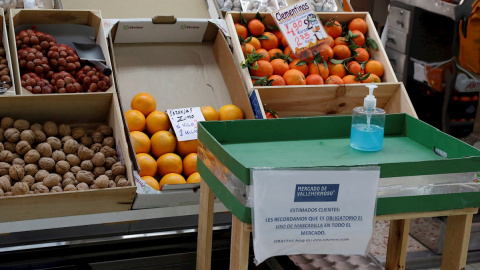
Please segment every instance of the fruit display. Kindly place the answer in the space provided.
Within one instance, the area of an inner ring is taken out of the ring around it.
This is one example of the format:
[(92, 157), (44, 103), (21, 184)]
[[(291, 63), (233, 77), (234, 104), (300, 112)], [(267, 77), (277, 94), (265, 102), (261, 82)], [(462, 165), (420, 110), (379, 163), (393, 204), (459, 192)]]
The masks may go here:
[(115, 149), (115, 141), (112, 128), (108, 125), (102, 124), (93, 129), (87, 129), (83, 127), (72, 127), (66, 124), (60, 124), (50, 121), (41, 124), (37, 123), (31, 124), (27, 120), (19, 119), (15, 120), (5, 115), (0, 122), (0, 196), (12, 196), (45, 193), (66, 192), (80, 190), (99, 189), (130, 186), (130, 182), (126, 178), (126, 169), (120, 160)]
[(384, 74), (384, 68), (381, 62), (371, 58), (371, 52), (378, 49), (377, 43), (367, 36), (368, 26), (366, 21), (361, 18), (355, 18), (347, 22), (342, 23), (333, 18), (323, 22), (325, 30), (328, 35), (324, 42), (315, 49), (316, 54), (308, 52), (299, 59), (293, 52), (282, 33), (274, 26), (267, 24), (258, 12), (256, 18), (247, 21), (242, 17), (241, 23), (235, 22), (234, 26), (240, 42), (244, 58), (241, 68), (248, 69), (252, 82), (256, 86), (308, 85), (370, 83), (380, 83)]
[(88, 65), (86, 61), (81, 61), (74, 49), (64, 44), (57, 44), (56, 40), (52, 35), (38, 31), (30, 30), (22, 30), (15, 36), (17, 48), (17, 55), (21, 77), (21, 86), (33, 94), (64, 93), (93, 92), (103, 92), (108, 90), (111, 86), (111, 79), (95, 68)]
[[(139, 175), (147, 184), (156, 190), (160, 190), (161, 186), (173, 184), (200, 183), (200, 176), (196, 170), (197, 152), (197, 140), (179, 141), (173, 131), (169, 117), (165, 112), (157, 110), (154, 97), (147, 93), (139, 93), (132, 98), (131, 103), (131, 110), (125, 111), (125, 117), (131, 140), (140, 168)], [(244, 118), (242, 110), (233, 104), (228, 104), (221, 107), (218, 111), (214, 108), (210, 106), (201, 107), (202, 113), (206, 121), (225, 120), (235, 120)]]

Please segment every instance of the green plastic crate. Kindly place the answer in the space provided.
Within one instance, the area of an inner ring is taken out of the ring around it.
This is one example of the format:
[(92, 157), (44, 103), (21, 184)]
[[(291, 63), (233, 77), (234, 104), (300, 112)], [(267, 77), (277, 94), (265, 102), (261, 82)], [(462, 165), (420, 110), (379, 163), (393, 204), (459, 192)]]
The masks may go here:
[[(388, 114), (386, 118), (384, 145), (383, 150), (376, 152), (363, 152), (352, 149), (349, 145), (351, 116), (330, 116), (303, 118), (203, 122), (199, 123), (199, 159), (197, 165), (199, 173), (214, 193), (232, 213), (244, 223), (251, 223), (251, 210), (247, 197), (251, 168), (309, 168), (332, 167), (351, 167), (377, 164), (381, 169), (380, 178), (472, 172), (477, 172), (480, 168), (480, 151), (473, 147), (421, 121), (406, 114)], [(401, 213), (445, 210), (480, 206), (480, 192), (458, 192), (460, 193), (379, 198), (377, 202), (377, 215)]]

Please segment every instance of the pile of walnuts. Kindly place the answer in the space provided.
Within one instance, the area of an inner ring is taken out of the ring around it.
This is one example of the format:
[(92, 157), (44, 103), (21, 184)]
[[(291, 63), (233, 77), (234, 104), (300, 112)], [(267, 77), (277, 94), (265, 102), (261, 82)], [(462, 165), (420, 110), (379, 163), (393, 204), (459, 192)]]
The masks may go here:
[(2, 42), (0, 42), (0, 87), (10, 88), (12, 86), (11, 84), (10, 71), (8, 67), (8, 62), (6, 58), (6, 51), (3, 46)]
[[(22, 30), (16, 36), (16, 42), (18, 51), (17, 56), (19, 63), (22, 87), (34, 94), (57, 93), (96, 92), (103, 92), (108, 90), (111, 86), (111, 81), (109, 77), (93, 67), (86, 65), (84, 61), (81, 61), (74, 49), (64, 44), (58, 44), (54, 37), (48, 34), (39, 31), (29, 30)], [(58, 82), (58, 74), (65, 78), (65, 73), (69, 74), (68, 79), (69, 83)], [(37, 84), (33, 85), (33, 80), (27, 81), (29, 78), (33, 78), (37, 81), (41, 81), (40, 85)], [(39, 86), (43, 89), (39, 91), (38, 87), (34, 90), (35, 86)], [(33, 73), (39, 78), (32, 76)], [(45, 81), (48, 82), (45, 86)], [(24, 75), (29, 74), (29, 76)]]
[(69, 125), (63, 124), (58, 125), (50, 120), (42, 125), (37, 123), (31, 125), (27, 120), (15, 120), (9, 117), (3, 117), (0, 122), (0, 196), (9, 196), (30, 194), (63, 192), (79, 190), (98, 189), (129, 186), (130, 184), (125, 175), (126, 171), (125, 166), (119, 160), (115, 147), (115, 141), (112, 128), (105, 124), (100, 125), (94, 130), (87, 130), (82, 127), (71, 128)]

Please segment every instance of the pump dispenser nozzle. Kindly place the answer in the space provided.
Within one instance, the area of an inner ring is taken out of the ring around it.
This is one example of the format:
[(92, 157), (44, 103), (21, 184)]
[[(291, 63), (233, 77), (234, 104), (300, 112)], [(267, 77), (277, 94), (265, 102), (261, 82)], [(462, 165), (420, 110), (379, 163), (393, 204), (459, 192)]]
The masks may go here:
[(366, 85), (369, 89), (369, 93), (364, 99), (364, 107), (369, 110), (371, 110), (375, 108), (376, 106), (376, 99), (374, 95), (373, 94), (374, 89), (377, 88), (377, 85), (372, 83)]

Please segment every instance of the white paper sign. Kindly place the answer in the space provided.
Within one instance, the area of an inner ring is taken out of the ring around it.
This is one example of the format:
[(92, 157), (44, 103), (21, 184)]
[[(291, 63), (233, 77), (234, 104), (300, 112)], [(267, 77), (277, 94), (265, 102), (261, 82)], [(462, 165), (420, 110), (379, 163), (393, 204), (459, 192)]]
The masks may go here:
[(198, 129), (198, 121), (206, 121), (202, 113), (200, 107), (191, 107), (187, 108), (173, 109), (167, 110), (167, 113), (171, 122), (177, 138), (179, 142), (180, 141), (194, 140), (197, 139)]
[(370, 166), (361, 168), (305, 170), (276, 170), (258, 169), (252, 170), (253, 196), (253, 243), (256, 263), (258, 264), (270, 257), (280, 255), (307, 254), (365, 254), (373, 232), (377, 189), (380, 172), (379, 166)]

